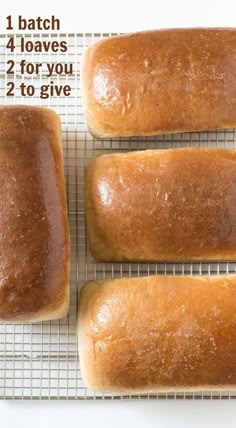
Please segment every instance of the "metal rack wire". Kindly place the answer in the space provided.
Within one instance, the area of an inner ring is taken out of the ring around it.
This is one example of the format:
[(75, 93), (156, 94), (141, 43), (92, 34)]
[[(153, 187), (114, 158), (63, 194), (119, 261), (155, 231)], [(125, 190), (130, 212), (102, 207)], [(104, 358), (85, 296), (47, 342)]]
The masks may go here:
[[(15, 325), (10, 324), (0, 325), (0, 398), (9, 399), (119, 399), (142, 398), (146, 399), (167, 398), (209, 398), (236, 398), (236, 392), (230, 391), (226, 392), (216, 391), (208, 392), (200, 391), (196, 393), (190, 392), (139, 395), (118, 397), (106, 394), (96, 394), (86, 389), (81, 378), (77, 349), (76, 326), (78, 292), (81, 285), (87, 281), (100, 278), (127, 277), (155, 274), (215, 274), (236, 272), (235, 263), (152, 263), (148, 264), (134, 263), (95, 263), (88, 250), (84, 213), (83, 188), (85, 168), (89, 160), (99, 154), (120, 151), (140, 150), (148, 148), (165, 149), (174, 147), (197, 146), (221, 147), (236, 148), (236, 134), (233, 129), (197, 133), (199, 132), (144, 138), (132, 138), (108, 140), (93, 140), (87, 130), (83, 115), (79, 81), (81, 56), (86, 46), (104, 37), (112, 36), (113, 34), (36, 34), (23, 36), (28, 40), (67, 40), (69, 50), (63, 55), (58, 53), (20, 54), (19, 47), (21, 35), (14, 35), (16, 49), (14, 53), (8, 53), (5, 47), (9, 36), (0, 35), (0, 104), (24, 104), (49, 106), (61, 116), (66, 186), (71, 238), (71, 302), (69, 316), (63, 320), (39, 323), (30, 325), (19, 324)], [(53, 80), (59, 84), (70, 83), (73, 94), (69, 97), (52, 97), (43, 101), (37, 94), (33, 97), (21, 97), (19, 88), (15, 90), (15, 97), (6, 98), (6, 86), (8, 81), (14, 79), (17, 88), (21, 82), (28, 82), (38, 87)], [(20, 75), (19, 63), (23, 57), (30, 62), (56, 62), (73, 63), (74, 70), (72, 76), (55, 75), (49, 79), (44, 72), (35, 76)], [(14, 76), (6, 75), (6, 62), (11, 58), (17, 63)]]

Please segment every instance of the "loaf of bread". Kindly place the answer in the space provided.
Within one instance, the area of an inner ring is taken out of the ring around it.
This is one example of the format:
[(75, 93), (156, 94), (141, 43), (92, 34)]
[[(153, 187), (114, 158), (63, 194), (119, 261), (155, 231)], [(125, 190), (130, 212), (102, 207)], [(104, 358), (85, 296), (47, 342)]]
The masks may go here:
[(67, 314), (69, 301), (69, 235), (63, 171), (63, 164), (59, 117), (52, 111), (46, 108), (23, 106), (6, 106), (0, 108), (0, 262), (0, 322), (29, 322), (61, 318)]
[(85, 383), (90, 389), (101, 392), (128, 393), (194, 390), (231, 390), (236, 388), (236, 276), (187, 277), (158, 276), (139, 278), (98, 281), (90, 282), (81, 289), (78, 330), (79, 340), (79, 352), (82, 375)]
[(102, 155), (89, 162), (86, 175), (85, 194), (86, 212), (88, 233), (91, 253), (97, 259), (103, 261), (147, 261), (170, 260), (236, 260), (236, 151), (223, 149), (187, 148), (185, 149), (151, 150), (121, 154)]
[(236, 49), (236, 29), (214, 29), (181, 29), (144, 32), (105, 39), (91, 46), (85, 51), (82, 67), (82, 90), (85, 112), (88, 125), (93, 136), (99, 138), (107, 138), (121, 136), (149, 135), (231, 127), (236, 127), (236, 57), (234, 53)]

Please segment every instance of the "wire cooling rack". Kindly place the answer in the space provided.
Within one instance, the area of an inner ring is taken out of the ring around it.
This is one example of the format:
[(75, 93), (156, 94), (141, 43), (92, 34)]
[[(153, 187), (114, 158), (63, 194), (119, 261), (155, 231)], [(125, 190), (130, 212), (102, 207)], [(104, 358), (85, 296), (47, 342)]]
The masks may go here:
[[(54, 53), (24, 54), (20, 53), (21, 35), (14, 35), (15, 53), (10, 53), (5, 47), (10, 35), (0, 35), (0, 104), (23, 104), (47, 106), (55, 110), (60, 116), (62, 124), (62, 133), (67, 197), (71, 238), (71, 300), (69, 316), (59, 321), (43, 322), (30, 325), (19, 324), (15, 325), (10, 324), (0, 325), (0, 398), (9, 399), (98, 399), (161, 398), (236, 398), (236, 392), (207, 391), (156, 394), (115, 396), (103, 394), (96, 394), (86, 389), (81, 378), (77, 346), (76, 327), (78, 292), (81, 285), (90, 280), (117, 277), (131, 277), (155, 274), (200, 274), (219, 274), (236, 272), (236, 263), (159, 263), (155, 264), (129, 263), (96, 263), (89, 253), (85, 225), (83, 191), (85, 169), (89, 160), (99, 154), (152, 148), (159, 149), (193, 146), (236, 148), (236, 134), (232, 129), (216, 131), (190, 133), (144, 138), (134, 138), (99, 140), (93, 139), (87, 130), (83, 114), (80, 92), (80, 66), (81, 56), (86, 46), (104, 37), (113, 36), (113, 34), (39, 34), (24, 36), (26, 40), (67, 40), (68, 50), (65, 54)], [(51, 97), (43, 101), (37, 93), (34, 97), (22, 97), (18, 88), (13, 97), (6, 97), (7, 81), (14, 81), (17, 88), (22, 82), (38, 87), (42, 84), (49, 84), (51, 80), (60, 85), (69, 83), (73, 89), (70, 97)], [(54, 62), (73, 63), (73, 75), (54, 75), (48, 78), (43, 70), (39, 75), (20, 75), (20, 64), (22, 57), (28, 62), (50, 63)], [(6, 75), (6, 64), (11, 58), (16, 64), (14, 75)]]

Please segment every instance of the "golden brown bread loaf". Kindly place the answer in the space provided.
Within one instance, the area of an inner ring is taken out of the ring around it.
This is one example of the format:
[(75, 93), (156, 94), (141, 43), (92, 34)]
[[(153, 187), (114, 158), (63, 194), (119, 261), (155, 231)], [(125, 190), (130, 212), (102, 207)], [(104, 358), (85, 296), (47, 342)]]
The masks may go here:
[(0, 322), (29, 322), (60, 318), (67, 314), (69, 301), (69, 235), (63, 171), (63, 165), (59, 117), (50, 109), (25, 106), (8, 106), (0, 108), (0, 266)]
[(151, 31), (115, 37), (103, 40), (91, 46), (85, 51), (82, 67), (82, 92), (86, 118), (92, 135), (98, 138), (106, 138), (122, 136), (163, 134), (217, 128), (236, 127), (236, 58), (234, 53), (236, 48), (236, 29), (212, 29), (182, 29)]
[(90, 162), (86, 173), (85, 196), (87, 226), (91, 253), (97, 259), (103, 261), (144, 261), (167, 260), (236, 260), (236, 151), (224, 149), (188, 148), (185, 149), (153, 150), (100, 156)]
[(78, 327), (80, 363), (84, 381), (90, 389), (101, 392), (128, 393), (194, 390), (231, 390), (236, 388), (236, 276), (190, 277), (156, 276), (143, 278), (121, 279), (90, 282), (81, 289)]

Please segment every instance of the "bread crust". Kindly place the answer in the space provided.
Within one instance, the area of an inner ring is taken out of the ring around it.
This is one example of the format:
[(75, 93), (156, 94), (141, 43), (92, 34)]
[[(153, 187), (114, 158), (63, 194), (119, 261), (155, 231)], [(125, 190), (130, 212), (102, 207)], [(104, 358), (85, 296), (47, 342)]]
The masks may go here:
[(236, 151), (227, 149), (183, 148), (184, 149), (152, 150), (100, 156), (90, 161), (86, 172), (85, 195), (87, 226), (91, 253), (97, 259), (103, 261), (148, 261), (171, 260), (236, 260)]
[(130, 393), (152, 393), (172, 391), (236, 390), (236, 364), (235, 360), (236, 344), (236, 275), (227, 276), (194, 277), (186, 276), (158, 276), (96, 281), (87, 284), (81, 289), (78, 328), (80, 361), (83, 379), (87, 387), (98, 392), (111, 392), (115, 394)]
[(143, 32), (106, 39), (92, 45), (84, 53), (81, 79), (83, 100), (87, 122), (92, 135), (97, 138), (151, 135), (234, 127), (236, 126), (236, 58), (234, 54), (236, 47), (236, 29), (210, 28), (196, 28), (194, 29), (174, 29)]
[(30, 106), (6, 106), (0, 108), (0, 269), (0, 322), (31, 322), (64, 317), (68, 313), (69, 299), (69, 265), (70, 245), (64, 180), (62, 151), (60, 129), (60, 120), (57, 114), (50, 109)]

